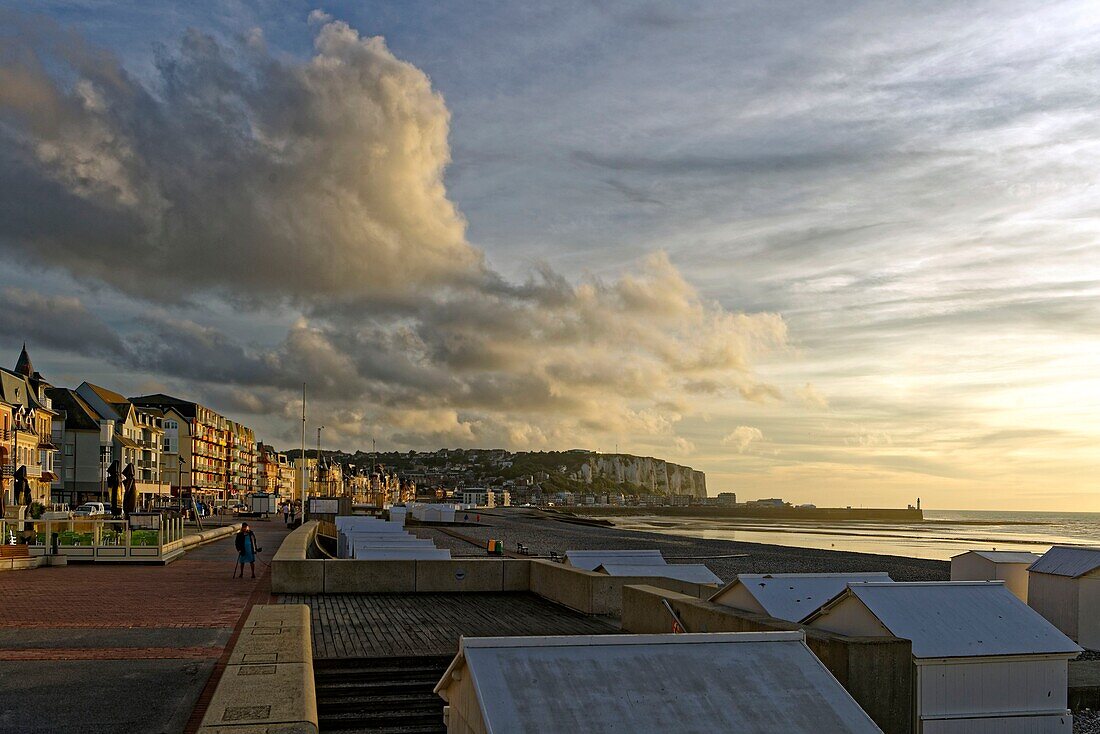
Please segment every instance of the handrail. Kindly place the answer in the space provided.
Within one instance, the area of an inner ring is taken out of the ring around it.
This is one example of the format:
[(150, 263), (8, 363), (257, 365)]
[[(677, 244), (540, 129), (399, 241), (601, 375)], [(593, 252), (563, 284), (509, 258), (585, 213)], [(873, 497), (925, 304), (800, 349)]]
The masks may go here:
[(661, 601), (664, 607), (673, 618), (673, 633), (686, 633), (687, 629), (682, 620), (666, 598), (662, 598)]

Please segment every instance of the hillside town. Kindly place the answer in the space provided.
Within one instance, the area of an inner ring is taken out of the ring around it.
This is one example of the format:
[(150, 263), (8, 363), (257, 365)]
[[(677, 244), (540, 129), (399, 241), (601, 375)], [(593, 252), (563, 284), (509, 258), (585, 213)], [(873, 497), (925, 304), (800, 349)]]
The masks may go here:
[[(512, 452), (502, 449), (441, 449), (430, 452), (348, 453), (315, 449), (282, 451), (257, 438), (253, 429), (194, 400), (159, 393), (127, 397), (112, 389), (85, 381), (73, 388), (56, 386), (35, 369), (25, 343), (12, 369), (0, 368), (0, 504), (7, 508), (25, 507), (33, 518), (51, 508), (76, 508), (89, 501), (111, 504), (109, 471), (112, 464), (131, 473), (139, 507), (191, 500), (211, 508), (230, 508), (248, 503), (252, 495), (272, 496), (278, 502), (301, 502), (307, 496), (348, 496), (357, 504), (382, 508), (408, 501), (451, 501), (471, 506), (496, 507), (511, 505), (641, 507), (735, 506), (737, 496), (730, 491), (707, 497), (704, 473), (650, 457), (599, 453), (582, 449), (556, 452)], [(766, 506), (783, 501), (769, 498), (752, 503)]]

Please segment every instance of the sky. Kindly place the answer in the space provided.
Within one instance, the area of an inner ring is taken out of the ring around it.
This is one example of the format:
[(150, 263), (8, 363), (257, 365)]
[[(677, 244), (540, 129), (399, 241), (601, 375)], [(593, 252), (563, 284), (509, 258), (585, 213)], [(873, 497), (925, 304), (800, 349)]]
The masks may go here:
[(259, 438), (285, 449), (298, 444), (301, 384), (308, 383), (311, 445), (319, 424), (327, 448), (398, 450), (468, 447), (556, 450), (578, 447), (656, 456), (706, 471), (709, 490), (835, 506), (897, 506), (1100, 511), (1100, 256), (1096, 182), (1100, 154), (1100, 12), (1089, 2), (479, 2), (37, 2), (0, 4), (0, 356), (13, 365), (23, 340), (46, 379), (71, 388), (86, 380), (132, 395), (161, 391), (197, 400), (255, 428)]

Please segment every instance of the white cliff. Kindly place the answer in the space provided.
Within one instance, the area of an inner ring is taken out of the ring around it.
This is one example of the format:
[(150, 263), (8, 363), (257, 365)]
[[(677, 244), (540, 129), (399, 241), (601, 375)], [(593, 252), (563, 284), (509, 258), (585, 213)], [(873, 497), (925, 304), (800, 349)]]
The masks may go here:
[(599, 477), (620, 484), (628, 483), (642, 486), (651, 493), (660, 495), (683, 494), (706, 498), (705, 473), (688, 467), (671, 463), (657, 458), (618, 454), (592, 454), (570, 478), (590, 484)]

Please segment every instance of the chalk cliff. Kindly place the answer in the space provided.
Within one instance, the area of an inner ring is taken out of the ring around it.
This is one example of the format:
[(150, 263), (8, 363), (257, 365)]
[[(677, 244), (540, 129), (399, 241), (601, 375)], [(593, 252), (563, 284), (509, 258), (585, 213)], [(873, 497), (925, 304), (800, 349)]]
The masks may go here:
[(651, 493), (660, 495), (683, 494), (699, 497), (707, 497), (705, 473), (694, 469), (655, 458), (620, 454), (591, 454), (570, 478), (590, 484), (598, 477), (618, 483), (628, 483), (643, 487)]

